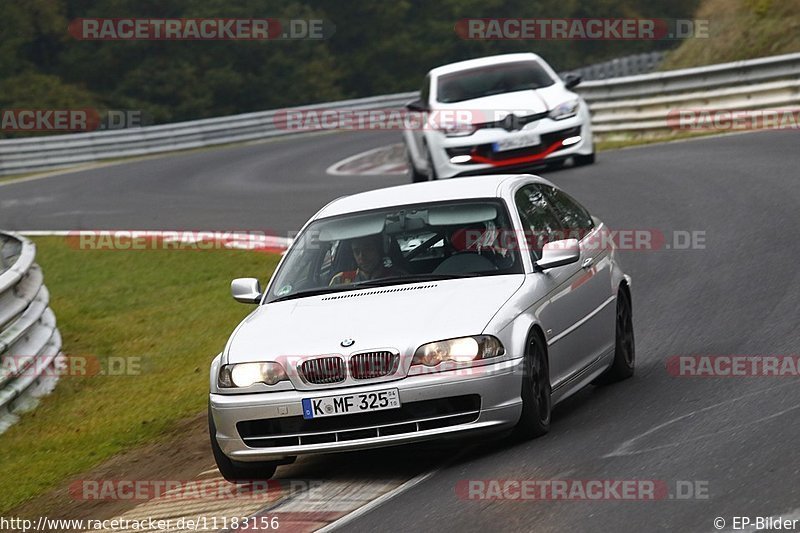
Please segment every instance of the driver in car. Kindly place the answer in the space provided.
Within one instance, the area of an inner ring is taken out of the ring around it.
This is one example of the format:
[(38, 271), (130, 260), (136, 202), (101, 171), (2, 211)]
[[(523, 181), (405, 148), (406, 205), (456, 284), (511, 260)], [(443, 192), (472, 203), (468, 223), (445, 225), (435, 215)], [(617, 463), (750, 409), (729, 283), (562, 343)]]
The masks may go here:
[(340, 272), (333, 276), (329, 285), (333, 286), (358, 282), (393, 276), (404, 275), (402, 271), (394, 267), (385, 267), (383, 257), (383, 238), (381, 234), (377, 234), (356, 239), (351, 242), (351, 250), (358, 269), (351, 271)]

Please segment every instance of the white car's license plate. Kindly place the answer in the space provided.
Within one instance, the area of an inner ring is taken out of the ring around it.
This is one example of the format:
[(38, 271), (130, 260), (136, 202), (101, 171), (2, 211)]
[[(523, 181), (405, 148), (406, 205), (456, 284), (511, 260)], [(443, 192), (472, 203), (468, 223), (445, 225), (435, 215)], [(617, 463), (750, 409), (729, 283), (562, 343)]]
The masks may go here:
[(319, 398), (310, 398), (302, 399), (303, 415), (305, 419), (319, 418), (323, 417), (399, 408), (401, 406), (398, 389), (389, 389), (380, 391), (332, 396)]
[(498, 152), (512, 150), (532, 146), (539, 145), (541, 141), (539, 133), (527, 133), (513, 136), (493, 144), (493, 151)]

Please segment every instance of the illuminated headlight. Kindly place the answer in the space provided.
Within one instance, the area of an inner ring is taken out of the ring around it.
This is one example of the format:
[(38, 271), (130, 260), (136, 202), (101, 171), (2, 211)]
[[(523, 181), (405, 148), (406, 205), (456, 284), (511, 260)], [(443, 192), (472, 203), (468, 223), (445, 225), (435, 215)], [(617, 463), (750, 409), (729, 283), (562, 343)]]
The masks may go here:
[(470, 337), (465, 337), (429, 343), (421, 346), (416, 350), (412, 363), (432, 367), (446, 361), (452, 361), (458, 363), (463, 363), (500, 356), (504, 354), (504, 348), (497, 338), (485, 335)]
[(554, 120), (560, 120), (572, 117), (576, 115), (578, 110), (579, 104), (579, 100), (570, 100), (572, 101), (565, 102), (557, 106), (549, 112), (549, 117)]
[(228, 365), (223, 366), (220, 370), (218, 382), (221, 388), (241, 388), (248, 387), (256, 383), (264, 383), (268, 385), (274, 385), (283, 380), (289, 380), (284, 368), (279, 363), (271, 362), (261, 362), (259, 363), (247, 363)]

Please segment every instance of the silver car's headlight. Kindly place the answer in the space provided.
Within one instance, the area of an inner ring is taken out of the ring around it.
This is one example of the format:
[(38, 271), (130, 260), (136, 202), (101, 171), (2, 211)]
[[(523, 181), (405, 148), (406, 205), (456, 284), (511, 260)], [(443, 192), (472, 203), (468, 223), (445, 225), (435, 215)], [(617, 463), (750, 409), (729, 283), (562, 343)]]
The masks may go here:
[(248, 387), (257, 383), (264, 383), (268, 385), (274, 385), (282, 381), (289, 379), (284, 368), (281, 364), (274, 362), (260, 362), (256, 363), (246, 363), (227, 365), (222, 366), (219, 373), (218, 382), (220, 388), (241, 388)]
[(560, 120), (572, 117), (576, 115), (579, 107), (579, 101), (577, 99), (565, 102), (557, 106), (549, 112), (548, 116), (554, 120)]
[(444, 362), (449, 361), (460, 363), (470, 362), (499, 356), (506, 353), (502, 344), (495, 336), (481, 335), (439, 341), (422, 345), (416, 351), (411, 365), (417, 364), (432, 367)]

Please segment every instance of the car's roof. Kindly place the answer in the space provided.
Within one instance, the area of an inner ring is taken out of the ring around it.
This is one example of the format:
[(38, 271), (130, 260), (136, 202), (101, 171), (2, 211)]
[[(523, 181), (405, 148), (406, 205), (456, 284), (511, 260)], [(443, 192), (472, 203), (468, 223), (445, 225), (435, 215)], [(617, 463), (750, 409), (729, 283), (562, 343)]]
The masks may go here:
[(412, 204), (473, 198), (498, 197), (501, 183), (518, 178), (549, 183), (545, 180), (534, 176), (513, 174), (514, 175), (497, 175), (466, 177), (403, 185), (379, 189), (340, 198), (331, 202), (318, 213), (316, 218), (327, 217), (373, 209)]
[(455, 72), (476, 68), (504, 63), (529, 60), (542, 60), (539, 56), (533, 53), (515, 53), (511, 54), (504, 54), (467, 60), (436, 67), (430, 71), (430, 76), (435, 77)]

